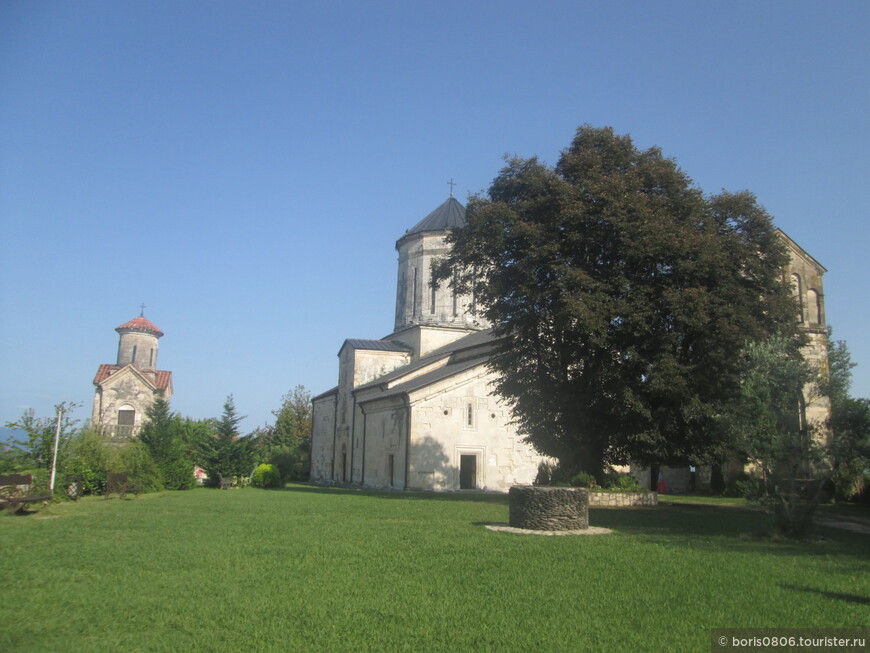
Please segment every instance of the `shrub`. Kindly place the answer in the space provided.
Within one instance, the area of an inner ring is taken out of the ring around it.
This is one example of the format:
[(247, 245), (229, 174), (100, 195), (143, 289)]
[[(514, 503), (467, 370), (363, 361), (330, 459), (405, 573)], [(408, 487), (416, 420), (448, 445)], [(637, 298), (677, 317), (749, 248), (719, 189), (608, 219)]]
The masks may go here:
[(120, 471), (127, 473), (129, 481), (139, 486), (143, 492), (152, 492), (164, 489), (161, 474), (146, 445), (139, 441), (133, 441), (123, 446), (119, 453), (116, 468)]
[(82, 480), (82, 494), (102, 494), (105, 489), (108, 471), (113, 452), (108, 445), (105, 437), (96, 431), (85, 429), (70, 441), (65, 458), (60, 461), (56, 486), (65, 485), (67, 476), (79, 476)]
[(261, 488), (274, 488), (281, 487), (282, 483), (280, 470), (274, 465), (270, 464), (261, 464), (255, 469), (251, 482), (254, 487)]
[(596, 486), (596, 481), (594, 476), (585, 472), (579, 472), (571, 477), (569, 483), (573, 487), (577, 487), (592, 488)]
[(554, 484), (553, 478), (556, 472), (557, 466), (551, 462), (543, 461), (538, 464), (538, 471), (533, 485), (545, 486), (549, 486)]
[(276, 446), (269, 449), (264, 461), (277, 467), (281, 475), (282, 482), (287, 482), (297, 480), (307, 480), (310, 466), (307, 453), (299, 447), (295, 448), (287, 446)]
[(614, 492), (637, 492), (642, 490), (642, 489), (636, 478), (630, 474), (626, 473), (611, 472), (606, 475), (604, 488)]

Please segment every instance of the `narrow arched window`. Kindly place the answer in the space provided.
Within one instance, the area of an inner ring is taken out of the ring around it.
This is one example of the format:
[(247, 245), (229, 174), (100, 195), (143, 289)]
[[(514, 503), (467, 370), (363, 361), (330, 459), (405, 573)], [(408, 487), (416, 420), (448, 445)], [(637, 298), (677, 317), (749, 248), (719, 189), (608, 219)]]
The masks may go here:
[(818, 325), (820, 322), (820, 310), (819, 299), (817, 291), (813, 289), (807, 290), (807, 299), (808, 323)]
[(454, 267), (453, 274), (453, 279), (452, 302), (452, 311), (453, 317), (458, 317), (458, 299), (456, 289), (456, 285), (458, 282), (458, 270)]
[(473, 405), (470, 401), (466, 407), (466, 426), (470, 428), (474, 426), (474, 412)]
[(412, 315), (416, 316), (417, 314), (417, 268), (413, 268), (412, 274), (413, 278), (412, 297)]
[(797, 303), (798, 309), (797, 322), (804, 322), (804, 317), (803, 296), (800, 276), (797, 274), (791, 274), (791, 286), (792, 294)]

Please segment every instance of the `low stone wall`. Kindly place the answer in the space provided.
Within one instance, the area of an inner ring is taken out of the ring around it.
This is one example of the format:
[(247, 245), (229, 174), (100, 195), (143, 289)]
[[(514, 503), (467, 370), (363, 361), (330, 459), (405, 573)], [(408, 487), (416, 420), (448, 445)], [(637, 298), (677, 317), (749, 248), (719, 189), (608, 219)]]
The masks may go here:
[(657, 493), (653, 492), (591, 492), (589, 495), (589, 505), (593, 507), (622, 507), (645, 506), (653, 506), (657, 505)]
[(584, 488), (548, 487), (544, 486), (516, 485), (509, 489), (509, 502), (510, 526), (516, 528), (547, 531), (563, 531), (589, 528), (588, 512), (589, 490)]

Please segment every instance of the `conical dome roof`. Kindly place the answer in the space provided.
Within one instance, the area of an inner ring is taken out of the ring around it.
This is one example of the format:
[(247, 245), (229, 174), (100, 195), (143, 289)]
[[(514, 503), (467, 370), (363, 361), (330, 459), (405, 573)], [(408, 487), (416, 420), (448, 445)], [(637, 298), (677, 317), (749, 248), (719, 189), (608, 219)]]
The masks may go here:
[(417, 233), (449, 230), (464, 227), (466, 223), (465, 215), (466, 211), (465, 207), (452, 196), (429, 214), (421, 221), (405, 233), (405, 236)]
[(136, 331), (154, 333), (157, 337), (161, 337), (165, 334), (147, 319), (143, 316), (139, 316), (119, 326), (114, 329), (119, 333), (123, 331)]

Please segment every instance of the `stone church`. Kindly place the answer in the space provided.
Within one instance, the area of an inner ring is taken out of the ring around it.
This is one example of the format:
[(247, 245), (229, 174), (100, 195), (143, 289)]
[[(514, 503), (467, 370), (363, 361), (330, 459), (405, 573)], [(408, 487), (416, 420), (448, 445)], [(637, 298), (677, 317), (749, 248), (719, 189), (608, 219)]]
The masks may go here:
[(158, 340), (164, 333), (144, 317), (144, 313), (114, 329), (120, 335), (116, 364), (100, 364), (93, 381), (95, 388), (92, 416), (92, 424), (114, 440), (124, 442), (137, 435), (145, 420), (146, 410), (159, 394), (168, 400), (172, 395), (172, 372), (157, 369)]
[[(510, 408), (493, 392), (494, 374), (486, 367), (494, 342), (487, 325), (477, 313), (474, 296), (458, 296), (445, 283), (435, 289), (430, 286), (431, 262), (447, 253), (446, 237), (450, 230), (465, 225), (465, 208), (452, 196), (397, 240), (398, 274), (394, 332), (378, 340), (346, 339), (339, 351), (338, 386), (313, 398), (313, 426), (311, 452), (311, 480), (324, 483), (352, 483), (367, 487), (436, 491), (470, 489), (506, 491), (514, 484), (532, 483), (544, 458), (523, 442), (511, 422)], [(810, 358), (822, 364), (827, 360), (822, 279), (825, 269), (785, 234), (780, 232), (791, 254), (790, 276), (801, 305), (801, 320), (811, 336)], [(818, 402), (807, 406), (807, 418), (824, 420), (828, 407)], [(675, 484), (689, 471), (669, 470)]]

